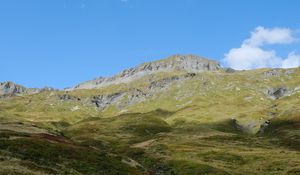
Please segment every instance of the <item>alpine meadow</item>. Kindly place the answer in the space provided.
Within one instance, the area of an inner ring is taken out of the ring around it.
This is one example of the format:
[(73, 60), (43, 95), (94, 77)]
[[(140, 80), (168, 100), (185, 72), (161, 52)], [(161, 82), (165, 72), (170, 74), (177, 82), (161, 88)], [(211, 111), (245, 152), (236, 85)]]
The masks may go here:
[(235, 1), (231, 0), (219, 1), (174, 0), (158, 1), (117, 0), (107, 1), (78, 0), (70, 1), (4, 0), (0, 8), (0, 113), (0, 175), (183, 175), (300, 175), (300, 71), (299, 36), (300, 22), (298, 16), (300, 5), (299, 1)]

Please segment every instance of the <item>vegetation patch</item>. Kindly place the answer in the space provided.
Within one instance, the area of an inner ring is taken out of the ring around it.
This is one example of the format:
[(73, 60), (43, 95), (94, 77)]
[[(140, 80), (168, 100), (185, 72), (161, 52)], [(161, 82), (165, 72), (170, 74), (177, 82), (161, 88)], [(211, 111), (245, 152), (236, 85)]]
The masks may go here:
[(218, 161), (222, 161), (228, 163), (236, 164), (238, 165), (242, 165), (246, 163), (246, 161), (242, 156), (227, 152), (223, 152), (209, 151), (210, 152), (200, 153), (197, 155), (205, 161), (210, 162), (217, 160)]
[(169, 161), (169, 164), (172, 169), (172, 171), (171, 169), (172, 174), (180, 175), (182, 174), (197, 175), (201, 174), (202, 175), (228, 175), (230, 174), (225, 171), (205, 164), (202, 164), (185, 160), (173, 160)]

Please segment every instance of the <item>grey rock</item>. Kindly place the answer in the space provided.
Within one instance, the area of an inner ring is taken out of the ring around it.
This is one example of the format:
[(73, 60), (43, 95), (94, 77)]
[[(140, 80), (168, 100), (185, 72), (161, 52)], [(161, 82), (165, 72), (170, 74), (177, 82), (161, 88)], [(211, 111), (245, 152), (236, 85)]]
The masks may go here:
[(230, 68), (224, 68), (224, 71), (227, 73), (233, 73), (237, 72), (237, 70)]
[(278, 99), (287, 95), (291, 94), (287, 88), (281, 87), (279, 88), (274, 88), (268, 89), (267, 93), (269, 96), (270, 97), (273, 99)]
[(187, 73), (184, 77), (186, 78), (195, 77), (196, 75), (196, 73)]
[(260, 128), (258, 132), (259, 135), (263, 135), (266, 129), (270, 124), (270, 122), (271, 121), (267, 120), (265, 122), (260, 125)]
[(167, 72), (178, 71), (190, 73), (196, 73), (206, 71), (217, 71), (221, 70), (221, 67), (217, 61), (208, 60), (208, 59), (193, 55), (176, 55), (170, 57), (166, 59), (156, 61), (142, 64), (136, 67), (125, 70), (118, 74), (112, 77), (106, 78), (100, 77), (93, 80), (82, 83), (66, 90), (83, 89), (88, 89), (99, 88), (110, 85), (114, 84), (127, 83), (138, 78), (151, 74), (161, 72)]
[(42, 88), (27, 88), (25, 93), (28, 94), (34, 94), (44, 92), (54, 91), (58, 91), (59, 90), (49, 87), (46, 87)]
[(0, 96), (11, 96), (19, 94), (33, 94), (48, 91), (55, 91), (55, 89), (53, 88), (48, 87), (42, 88), (27, 88), (21, 85), (19, 85), (15, 83), (10, 81), (8, 81), (0, 83)]
[(264, 72), (264, 76), (265, 78), (278, 77), (282, 75), (284, 75), (289, 76), (289, 75), (294, 73), (295, 71), (295, 69), (285, 69), (285, 70), (277, 68), (274, 68), (274, 69)]
[(117, 105), (118, 108), (122, 108), (126, 106), (131, 105), (142, 102), (146, 100), (146, 98), (150, 96), (150, 94), (145, 93), (141, 90), (137, 89), (132, 89), (127, 92), (122, 92), (110, 94), (93, 96), (93, 97), (89, 99), (89, 102), (97, 107), (98, 109), (103, 110), (109, 106), (113, 105)]
[(277, 77), (280, 76), (280, 69), (274, 69), (264, 72), (264, 77), (266, 78), (275, 77), (273, 76)]
[(161, 89), (167, 86), (172, 83), (172, 82), (177, 81), (181, 79), (179, 76), (172, 76), (174, 77), (166, 78), (165, 78), (161, 80), (151, 82), (151, 83), (148, 88), (151, 90), (158, 88)]
[(182, 76), (175, 76), (164, 78), (160, 80), (154, 81), (152, 81), (148, 87), (148, 90), (155, 90), (155, 92), (159, 91), (160, 90), (164, 90), (164, 89), (169, 87), (169, 85), (170, 85), (174, 82), (179, 81), (183, 81), (183, 80), (192, 78), (196, 76), (196, 73), (188, 73)]
[(121, 93), (117, 93), (106, 95), (100, 95), (92, 97), (91, 102), (93, 105), (94, 103), (96, 107), (103, 110), (104, 109), (108, 106), (109, 106), (116, 103), (117, 102), (122, 99), (122, 97), (126, 94), (119, 92)]
[[(121, 92), (112, 94), (100, 95), (94, 96), (88, 100), (86, 101), (88, 101), (97, 107), (98, 109), (103, 110), (109, 106), (111, 105), (115, 105), (119, 108), (124, 108), (122, 107), (133, 105), (137, 103), (140, 103), (147, 100), (166, 89), (174, 82), (186, 79), (192, 78), (197, 75), (194, 73), (187, 73), (187, 74), (180, 76), (174, 76), (150, 82), (149, 86), (142, 90), (140, 89), (134, 88), (124, 92)], [(87, 100), (82, 100), (85, 101)]]
[(80, 101), (81, 99), (77, 97), (69, 95), (67, 92), (64, 94), (59, 96), (59, 99), (62, 101)]
[(140, 103), (144, 101), (149, 97), (151, 96), (151, 94), (143, 92), (142, 90), (138, 89), (134, 89), (130, 91), (127, 96), (127, 105), (133, 105), (137, 103)]
[(287, 69), (284, 74), (287, 75), (293, 74), (295, 71), (294, 69)]
[(14, 83), (9, 81), (5, 82), (0, 83), (0, 95), (10, 95), (21, 94), (26, 92), (26, 88), (25, 87)]

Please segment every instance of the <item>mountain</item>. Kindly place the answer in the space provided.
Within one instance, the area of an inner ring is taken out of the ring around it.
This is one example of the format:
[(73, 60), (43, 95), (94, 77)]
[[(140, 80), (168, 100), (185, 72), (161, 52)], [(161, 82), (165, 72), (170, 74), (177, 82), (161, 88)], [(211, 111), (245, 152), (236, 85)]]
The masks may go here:
[(165, 59), (139, 65), (139, 66), (125, 70), (118, 74), (112, 77), (108, 78), (100, 77), (93, 80), (89, 81), (79, 84), (69, 90), (80, 89), (87, 89), (98, 88), (106, 86), (113, 84), (127, 83), (142, 77), (146, 75), (159, 73), (164, 72), (187, 72), (194, 73), (206, 71), (217, 71), (221, 69), (221, 68), (218, 62), (209, 60), (208, 59), (193, 55), (175, 55)]
[(21, 85), (15, 84), (16, 83), (9, 81), (5, 81), (7, 82), (0, 82), (0, 96), (5, 96), (21, 94), (32, 94), (39, 93), (45, 91), (53, 91), (56, 89), (48, 87), (40, 88), (27, 88)]
[(176, 55), (164, 59), (140, 65), (123, 71), (114, 76), (106, 78), (101, 78), (81, 83), (71, 88), (63, 90), (39, 90), (32, 93), (26, 88), (11, 82), (1, 83), (0, 94), (12, 94), (0, 99), (0, 174), (271, 174), (299, 174), (300, 170), (300, 104), (300, 68), (286, 69), (261, 69), (241, 71), (221, 67), (218, 62), (193, 55)]

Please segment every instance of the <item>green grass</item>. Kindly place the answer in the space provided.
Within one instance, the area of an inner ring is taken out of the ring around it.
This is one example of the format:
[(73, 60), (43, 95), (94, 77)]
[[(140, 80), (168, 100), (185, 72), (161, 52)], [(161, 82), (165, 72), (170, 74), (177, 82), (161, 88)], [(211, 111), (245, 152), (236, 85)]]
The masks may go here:
[[(299, 140), (300, 98), (300, 93), (293, 93), (292, 95), (273, 100), (266, 95), (267, 89), (273, 87), (287, 87), (292, 89), (300, 86), (299, 76), (300, 70), (298, 67), (292, 74), (285, 75), (286, 70), (280, 70), (281, 75), (277, 77), (265, 77), (264, 73), (270, 69), (262, 69), (232, 73), (216, 72), (205, 72), (199, 73), (192, 77), (172, 82), (161, 89), (151, 90), (147, 88), (154, 81), (163, 81), (173, 76), (182, 77), (186, 76), (186, 72), (173, 72), (148, 75), (126, 84), (112, 85), (98, 89), (72, 91), (68, 94), (78, 100), (61, 101), (59, 97), (66, 92), (61, 91), (11, 97), (0, 99), (0, 126), (7, 129), (0, 128), (0, 174), (173, 174), (231, 174), (235, 175), (252, 174), (268, 175), (299, 174), (300, 166)], [(135, 88), (150, 94), (145, 101), (128, 104), (126, 95), (119, 103), (115, 103), (103, 110), (98, 109), (88, 100), (96, 95), (111, 94), (119, 92), (128, 92), (130, 96)], [(271, 124), (259, 135), (260, 127), (267, 119)], [(132, 159), (141, 166), (134, 167), (122, 162)], [(76, 106), (80, 109), (71, 111)]]
[[(21, 138), (10, 140), (11, 139), (1, 138), (0, 149), (9, 152), (11, 157), (19, 158), (24, 162), (32, 162), (39, 167), (49, 167), (49, 171), (53, 171), (51, 173), (71, 172), (73, 170), (76, 172), (84, 174), (126, 174), (129, 172), (135, 174), (139, 171), (133, 168), (129, 167), (121, 162), (122, 157), (110, 155), (105, 151), (97, 150), (87, 147), (66, 143), (56, 142), (35, 137), (31, 136), (33, 137), (27, 138)], [(22, 165), (31, 168), (31, 167), (23, 163)]]
[(210, 166), (206, 164), (201, 164), (189, 161), (183, 160), (171, 160), (173, 161), (169, 161), (169, 165), (173, 168), (172, 169), (170, 174), (182, 174), (197, 175), (201, 174), (206, 175), (230, 175), (226, 171)]

